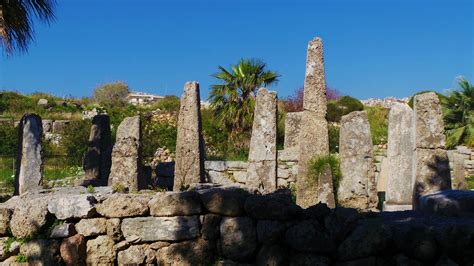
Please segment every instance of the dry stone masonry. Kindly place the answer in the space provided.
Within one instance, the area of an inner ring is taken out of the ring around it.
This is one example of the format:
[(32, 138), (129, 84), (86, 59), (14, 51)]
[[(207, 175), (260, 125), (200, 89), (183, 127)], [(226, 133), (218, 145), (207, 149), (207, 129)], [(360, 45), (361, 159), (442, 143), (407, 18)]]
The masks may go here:
[(265, 88), (260, 88), (257, 94), (252, 133), (248, 160), (247, 181), (247, 186), (265, 192), (273, 192), (277, 187), (277, 151), (276, 147), (277, 133), (277, 96), (276, 92), (266, 90)]
[[(323, 156), (329, 154), (328, 128), (326, 117), (326, 87), (323, 54), (323, 46), (321, 38), (315, 38), (309, 42), (307, 52), (306, 73), (304, 87), (304, 99), (303, 104), (304, 110), (302, 114), (299, 138), (299, 160), (297, 184), (297, 203), (302, 207), (308, 207), (320, 201), (325, 202), (329, 202), (333, 199), (329, 199), (320, 198), (318, 194), (318, 182), (315, 181), (315, 177), (308, 176), (308, 167), (311, 160), (316, 156)], [(327, 191), (329, 196), (333, 196), (333, 192)], [(332, 182), (332, 178), (328, 178), (324, 179)], [(331, 173), (326, 173), (327, 178)]]
[(22, 117), (19, 126), (19, 146), (16, 165), (15, 184), (15, 195), (20, 195), (29, 191), (37, 190), (41, 188), (42, 182), (43, 165), (42, 160), (42, 147), (41, 140), (43, 132), (42, 129), (42, 122), (40, 117), (35, 114), (27, 114)]
[(339, 147), (342, 178), (339, 185), (338, 192), (338, 203), (342, 206), (364, 210), (375, 209), (378, 201), (376, 191), (375, 174), (375, 170), (373, 154), (373, 148), (369, 123), (366, 111), (357, 111), (341, 117), (340, 141)]
[(116, 142), (113, 148), (112, 155), (112, 160), (111, 171), (108, 183), (110, 186), (121, 187), (126, 190), (137, 190), (146, 187), (146, 182), (140, 179), (140, 163), (141, 159), (140, 156), (141, 125), (139, 116), (125, 118), (120, 124), (117, 130), (116, 138)]
[(414, 146), (413, 127), (413, 111), (407, 104), (395, 103), (390, 110), (389, 115), (388, 138), (388, 149), (387, 154), (388, 168), (388, 177), (385, 197), (384, 210), (386, 211), (411, 209), (412, 196), (414, 183), (413, 176), (413, 152)]
[(451, 189), (451, 179), (450, 175), (449, 162), (445, 148), (445, 143), (444, 126), (440, 103), (438, 96), (434, 93), (430, 92), (414, 96), (414, 137), (415, 141), (414, 162), (414, 176), (415, 181), (413, 195), (413, 208), (417, 209), (420, 196), (443, 190)]
[(111, 155), (112, 147), (111, 140), (110, 119), (108, 115), (102, 114), (93, 117), (91, 129), (88, 144), (88, 149), (84, 157), (83, 167), (85, 172), (85, 176), (83, 184), (86, 186), (90, 184), (97, 186), (102, 186), (107, 185), (110, 172), (111, 162)]
[(199, 83), (195, 82), (187, 82), (184, 87), (184, 92), (181, 98), (181, 102), (178, 121), (175, 171), (173, 191), (178, 191), (194, 183), (199, 183), (204, 181), (204, 143), (202, 133), (202, 129), (200, 107), (200, 98)]

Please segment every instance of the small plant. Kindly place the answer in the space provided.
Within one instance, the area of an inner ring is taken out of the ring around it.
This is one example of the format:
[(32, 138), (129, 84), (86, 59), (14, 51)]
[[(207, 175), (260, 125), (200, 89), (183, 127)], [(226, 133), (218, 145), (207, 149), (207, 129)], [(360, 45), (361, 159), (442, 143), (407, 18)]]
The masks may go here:
[(27, 261), (27, 257), (23, 254), (18, 254), (16, 257), (15, 261), (19, 263), (26, 263)]
[(125, 186), (124, 188), (123, 184), (121, 184), (117, 183), (112, 186), (112, 191), (115, 193), (124, 193), (125, 191)]
[(88, 185), (87, 188), (87, 192), (90, 193), (94, 193), (95, 190), (93, 186), (92, 185)]
[(294, 183), (290, 183), (288, 187), (291, 193), (292, 200), (295, 204), (296, 202), (296, 184)]
[[(333, 187), (335, 197), (337, 196), (337, 192), (342, 175), (340, 168), (340, 164), (339, 160), (335, 154), (329, 154), (331, 155), (318, 156), (312, 159), (309, 166), (309, 172), (310, 176), (314, 177), (314, 182), (318, 182), (319, 176), (325, 172), (329, 169), (332, 175)], [(337, 203), (337, 198), (336, 201)]]

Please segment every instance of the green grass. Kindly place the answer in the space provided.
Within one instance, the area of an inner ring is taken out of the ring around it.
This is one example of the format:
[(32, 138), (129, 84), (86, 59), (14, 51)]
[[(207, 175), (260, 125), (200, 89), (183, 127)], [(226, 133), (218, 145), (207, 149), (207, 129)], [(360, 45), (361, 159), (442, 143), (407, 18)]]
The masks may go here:
[(471, 176), (466, 178), (467, 188), (470, 189), (474, 189), (474, 176)]
[(386, 144), (388, 139), (388, 116), (389, 110), (385, 108), (381, 107), (370, 107), (366, 106), (365, 109), (368, 115), (370, 126), (373, 144), (375, 145), (382, 144)]

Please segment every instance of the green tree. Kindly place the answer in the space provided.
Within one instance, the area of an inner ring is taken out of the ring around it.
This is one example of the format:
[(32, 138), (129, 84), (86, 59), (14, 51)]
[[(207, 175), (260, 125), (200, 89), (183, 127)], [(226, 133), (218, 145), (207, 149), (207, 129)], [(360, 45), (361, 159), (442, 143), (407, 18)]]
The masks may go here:
[(458, 79), (459, 89), (450, 91), (447, 97), (442, 99), (444, 117), (447, 139), (447, 146), (451, 148), (457, 145), (466, 144), (470, 146), (474, 146), (474, 87), (464, 78)]
[(54, 11), (56, 0), (0, 0), (0, 42), (7, 54), (11, 54), (14, 50), (18, 50), (22, 52), (26, 52), (29, 44), (34, 38), (33, 32), (34, 32), (32, 23), (33, 21), (33, 15), (41, 21), (48, 23), (52, 22), (55, 18)]
[(212, 85), (209, 99), (211, 103), (211, 107), (220, 123), (221, 127), (226, 128), (230, 133), (229, 137), (234, 140), (241, 133), (249, 130), (252, 126), (256, 92), (260, 86), (269, 86), (277, 82), (279, 77), (277, 72), (266, 70), (266, 64), (261, 61), (253, 59), (241, 59), (236, 66), (231, 64), (230, 71), (221, 66), (218, 67), (220, 71), (212, 76), (219, 80), (221, 84)]
[(127, 97), (130, 92), (127, 84), (118, 80), (117, 82), (109, 83), (101, 85), (96, 88), (94, 92), (94, 100), (98, 103), (106, 107), (117, 107), (119, 106), (124, 107), (127, 103)]

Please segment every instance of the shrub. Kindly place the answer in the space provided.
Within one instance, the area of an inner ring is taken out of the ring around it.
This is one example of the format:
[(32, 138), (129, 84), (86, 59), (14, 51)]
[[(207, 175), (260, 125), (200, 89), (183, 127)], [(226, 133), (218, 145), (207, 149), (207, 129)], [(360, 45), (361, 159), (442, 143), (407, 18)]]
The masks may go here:
[(128, 86), (125, 82), (118, 81), (117, 82), (109, 83), (98, 86), (94, 91), (94, 100), (102, 105), (107, 106), (124, 106), (128, 103), (126, 99), (130, 91)]
[(389, 110), (385, 108), (376, 106), (374, 107), (366, 107), (366, 109), (368, 116), (373, 144), (375, 145), (382, 144), (386, 144), (388, 139), (388, 116)]
[(328, 127), (329, 145), (330, 153), (338, 153), (339, 151), (339, 141), (340, 129), (338, 126), (332, 125), (330, 124)]
[(18, 128), (13, 126), (13, 121), (10, 123), (0, 123), (0, 155), (6, 155), (13, 156), (17, 153), (18, 145)]
[(177, 135), (177, 129), (176, 125), (165, 121), (163, 122), (157, 122), (152, 120), (151, 117), (142, 117), (142, 151), (143, 157), (153, 157), (156, 150), (161, 147), (165, 147), (171, 151), (171, 152), (175, 152), (176, 143)]
[(76, 121), (71, 121), (69, 125), (65, 127), (62, 136), (61, 142), (61, 146), (63, 153), (67, 156), (69, 164), (76, 165), (81, 165), (83, 156), (87, 149), (91, 126), (91, 122), (88, 120), (78, 120)]
[(341, 117), (354, 111), (360, 111), (364, 110), (364, 105), (358, 100), (352, 97), (348, 96), (344, 96), (339, 99), (340, 100), (334, 101), (330, 101), (327, 105), (327, 115), (326, 117), (328, 121), (333, 122), (339, 122), (341, 118)]
[(176, 96), (165, 96), (165, 98), (161, 100), (160, 100), (155, 104), (153, 106), (163, 111), (172, 112), (178, 112), (180, 107), (180, 99)]

